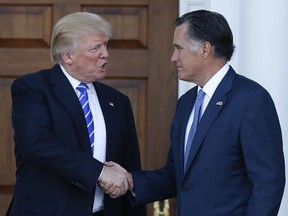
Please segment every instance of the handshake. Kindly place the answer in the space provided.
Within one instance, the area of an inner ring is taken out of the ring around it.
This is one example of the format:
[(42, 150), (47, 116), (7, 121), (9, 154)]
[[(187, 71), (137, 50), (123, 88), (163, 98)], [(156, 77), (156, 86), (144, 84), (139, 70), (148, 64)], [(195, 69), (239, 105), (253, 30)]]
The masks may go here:
[(98, 184), (107, 195), (108, 195), (112, 198), (116, 198), (125, 194), (128, 190), (129, 189), (132, 193), (132, 191), (134, 187), (132, 175), (129, 173), (122, 167), (116, 163), (112, 162), (105, 162), (104, 165), (103, 171), (99, 179), (98, 180)]

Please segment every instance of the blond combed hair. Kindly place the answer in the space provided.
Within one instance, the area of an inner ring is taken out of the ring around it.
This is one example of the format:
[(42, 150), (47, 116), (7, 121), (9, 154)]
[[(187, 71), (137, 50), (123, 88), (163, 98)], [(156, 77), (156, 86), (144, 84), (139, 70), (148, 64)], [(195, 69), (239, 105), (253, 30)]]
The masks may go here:
[(53, 63), (61, 63), (61, 52), (72, 52), (73, 50), (86, 35), (91, 32), (95, 33), (104, 34), (110, 39), (112, 32), (112, 26), (105, 20), (99, 15), (87, 12), (76, 12), (66, 16), (62, 18), (57, 22), (53, 28), (52, 32), (51, 41), (50, 56)]

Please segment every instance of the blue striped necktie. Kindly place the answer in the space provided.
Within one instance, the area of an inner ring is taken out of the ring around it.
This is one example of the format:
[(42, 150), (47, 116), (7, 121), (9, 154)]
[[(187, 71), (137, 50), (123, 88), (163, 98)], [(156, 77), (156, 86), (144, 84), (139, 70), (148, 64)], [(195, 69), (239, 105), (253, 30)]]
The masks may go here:
[(197, 97), (194, 106), (194, 113), (193, 122), (189, 132), (186, 147), (184, 153), (184, 170), (186, 169), (186, 165), (190, 151), (193, 140), (194, 137), (201, 117), (201, 108), (205, 94), (205, 92), (201, 89), (200, 89), (197, 95)]
[(94, 126), (93, 117), (89, 106), (89, 102), (88, 97), (87, 90), (89, 87), (84, 83), (80, 83), (76, 88), (80, 93), (79, 100), (82, 107), (84, 113), (88, 131), (90, 141), (92, 152), (93, 154), (94, 152)]

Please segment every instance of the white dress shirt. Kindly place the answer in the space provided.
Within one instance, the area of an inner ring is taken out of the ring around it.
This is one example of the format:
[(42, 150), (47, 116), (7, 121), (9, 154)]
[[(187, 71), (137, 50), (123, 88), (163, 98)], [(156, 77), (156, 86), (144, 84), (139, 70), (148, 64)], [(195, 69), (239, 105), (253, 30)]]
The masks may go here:
[[(91, 83), (87, 83), (89, 89), (87, 90), (90, 109), (92, 113), (94, 124), (94, 152), (93, 157), (99, 161), (103, 163), (105, 162), (106, 158), (106, 127), (103, 114), (102, 111), (94, 85)], [(96, 189), (95, 193), (93, 209), (92, 212), (97, 212), (103, 209), (104, 203), (104, 193), (96, 183)], [(72, 86), (78, 98), (79, 98), (80, 94), (80, 92), (76, 89), (81, 82), (70, 75), (61, 64), (60, 67)]]

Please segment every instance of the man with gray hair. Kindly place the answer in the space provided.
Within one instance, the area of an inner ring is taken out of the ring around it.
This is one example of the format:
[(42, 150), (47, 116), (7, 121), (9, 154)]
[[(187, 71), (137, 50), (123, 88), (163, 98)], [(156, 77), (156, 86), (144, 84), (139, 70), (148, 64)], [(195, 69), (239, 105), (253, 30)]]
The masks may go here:
[[(173, 44), (174, 50), (170, 60), (175, 64), (179, 79), (197, 84), (178, 100), (170, 134), (171, 145), (166, 165), (162, 168), (151, 171), (132, 172), (135, 187), (131, 184), (130, 190), (134, 189), (134, 204), (141, 204), (177, 196), (177, 216), (226, 216), (230, 215), (247, 216), (277, 216), (285, 185), (285, 166), (283, 152), (281, 128), (273, 100), (267, 90), (257, 83), (236, 73), (229, 63), (234, 51), (233, 38), (232, 32), (225, 18), (220, 13), (204, 10), (200, 10), (187, 13), (176, 19)], [(107, 193), (116, 198), (118, 192), (113, 189), (113, 184), (102, 185)], [(106, 166), (115, 166), (112, 162)]]

